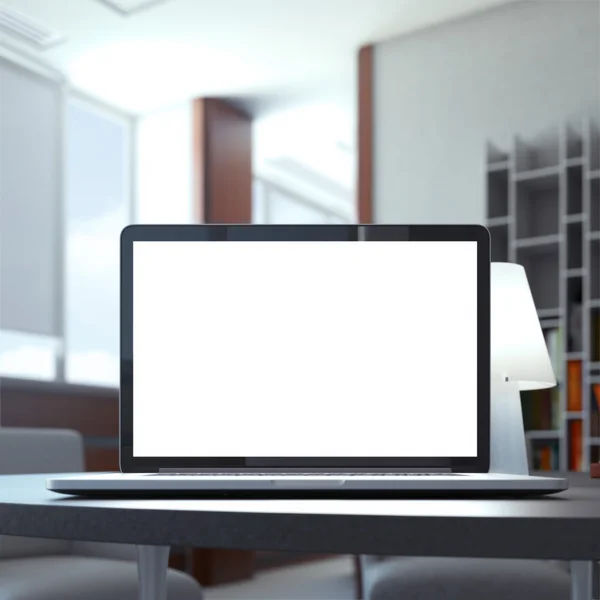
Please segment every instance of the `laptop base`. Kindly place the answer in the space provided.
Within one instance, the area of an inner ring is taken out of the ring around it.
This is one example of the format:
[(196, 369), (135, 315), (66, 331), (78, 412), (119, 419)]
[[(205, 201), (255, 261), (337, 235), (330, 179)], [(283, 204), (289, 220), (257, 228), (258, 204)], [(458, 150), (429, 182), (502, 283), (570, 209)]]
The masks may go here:
[(568, 488), (568, 480), (563, 478), (493, 474), (448, 474), (388, 476), (351, 476), (345, 479), (327, 476), (241, 476), (219, 476), (187, 475), (113, 474), (77, 475), (49, 478), (46, 487), (56, 493), (93, 497), (132, 498), (348, 498), (357, 499), (361, 498), (458, 497), (518, 497), (559, 493)]

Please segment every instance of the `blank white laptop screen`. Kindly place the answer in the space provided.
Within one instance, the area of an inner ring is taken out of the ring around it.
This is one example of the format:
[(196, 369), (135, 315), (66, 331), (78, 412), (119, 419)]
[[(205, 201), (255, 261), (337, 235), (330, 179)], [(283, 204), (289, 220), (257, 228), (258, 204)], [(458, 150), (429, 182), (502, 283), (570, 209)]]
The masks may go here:
[(477, 456), (477, 242), (134, 242), (133, 335), (133, 453), (135, 457), (472, 457)]

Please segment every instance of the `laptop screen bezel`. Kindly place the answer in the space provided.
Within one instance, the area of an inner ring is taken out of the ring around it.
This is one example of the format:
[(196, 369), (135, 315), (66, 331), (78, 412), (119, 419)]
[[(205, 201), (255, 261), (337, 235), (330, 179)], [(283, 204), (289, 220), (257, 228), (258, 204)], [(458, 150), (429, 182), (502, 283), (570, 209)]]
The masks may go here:
[[(404, 469), (451, 468), (453, 472), (485, 473), (489, 471), (490, 437), (490, 236), (486, 227), (475, 225), (133, 225), (124, 229), (121, 235), (121, 274), (120, 401), (120, 468), (123, 473), (152, 473), (164, 469), (300, 469)], [(134, 400), (133, 377), (134, 359), (133, 342), (133, 250), (135, 242), (182, 242), (233, 241), (412, 241), (471, 241), (477, 243), (477, 294), (478, 319), (477, 336), (478, 357), (477, 440), (477, 453), (476, 457), (316, 458), (240, 457), (236, 458), (166, 457), (135, 457), (133, 450), (133, 404)]]

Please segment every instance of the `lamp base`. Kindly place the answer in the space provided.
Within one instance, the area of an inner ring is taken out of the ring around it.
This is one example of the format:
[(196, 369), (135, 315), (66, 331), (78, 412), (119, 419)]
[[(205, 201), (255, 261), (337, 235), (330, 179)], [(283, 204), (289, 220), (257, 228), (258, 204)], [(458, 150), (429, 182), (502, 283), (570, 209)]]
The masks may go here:
[(517, 383), (495, 380), (491, 384), (490, 443), (490, 473), (497, 473), (517, 475), (529, 475), (528, 459), (521, 404), (520, 392)]

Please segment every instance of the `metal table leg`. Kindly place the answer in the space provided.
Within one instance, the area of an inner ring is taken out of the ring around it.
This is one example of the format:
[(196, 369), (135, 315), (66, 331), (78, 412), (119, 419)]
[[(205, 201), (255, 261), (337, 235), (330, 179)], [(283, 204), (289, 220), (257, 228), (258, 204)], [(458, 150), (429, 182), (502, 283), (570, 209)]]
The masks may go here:
[(593, 594), (594, 588), (593, 583), (594, 563), (590, 561), (571, 561), (571, 600), (593, 600)]
[(138, 564), (139, 596), (139, 600), (166, 600), (166, 578), (168, 566), (168, 561), (170, 548), (161, 546), (137, 546)]

